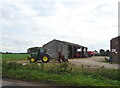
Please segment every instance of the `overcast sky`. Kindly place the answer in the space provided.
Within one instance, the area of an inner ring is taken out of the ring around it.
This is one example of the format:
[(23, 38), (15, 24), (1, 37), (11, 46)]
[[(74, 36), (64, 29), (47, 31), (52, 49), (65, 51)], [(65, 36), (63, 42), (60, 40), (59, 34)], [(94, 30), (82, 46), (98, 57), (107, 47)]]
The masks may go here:
[(56, 39), (70, 42), (79, 44), (88, 47), (89, 50), (98, 50), (102, 48), (103, 49), (110, 49), (110, 39), (114, 37), (118, 36), (118, 1), (120, 0), (0, 0), (0, 22), (1, 38), (0, 51), (17, 52), (26, 52), (27, 48), (32, 47), (41, 46), (46, 43), (54, 39)]

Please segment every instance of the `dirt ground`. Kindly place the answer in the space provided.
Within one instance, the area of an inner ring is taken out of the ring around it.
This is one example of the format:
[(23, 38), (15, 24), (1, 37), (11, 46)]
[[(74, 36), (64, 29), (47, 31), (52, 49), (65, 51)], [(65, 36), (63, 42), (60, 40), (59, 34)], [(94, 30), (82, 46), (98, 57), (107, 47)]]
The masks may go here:
[(84, 66), (82, 67), (96, 68), (101, 68), (114, 69), (118, 69), (118, 64), (111, 64), (108, 62), (100, 62), (106, 59), (103, 59), (106, 57), (92, 57), (90, 58), (84, 58), (70, 59), (69, 61), (70, 63), (75, 65), (78, 66), (82, 66), (80, 67)]
[(38, 82), (28, 81), (24, 81), (12, 79), (4, 78), (2, 80), (2, 86), (56, 86), (54, 84), (50, 84)]

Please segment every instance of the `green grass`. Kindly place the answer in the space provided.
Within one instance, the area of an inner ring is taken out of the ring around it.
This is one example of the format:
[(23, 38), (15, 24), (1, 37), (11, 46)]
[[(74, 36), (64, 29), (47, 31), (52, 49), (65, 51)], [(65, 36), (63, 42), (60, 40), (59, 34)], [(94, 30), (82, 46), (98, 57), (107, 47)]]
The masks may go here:
[[(99, 62), (107, 63), (111, 63), (106, 60), (103, 60)], [(117, 64), (119, 63), (112, 62), (112, 64)]]
[(102, 60), (102, 61), (99, 62), (109, 63), (111, 63), (106, 60)]
[(117, 70), (99, 69), (92, 71), (89, 70), (91, 69), (82, 69), (74, 67), (71, 65), (67, 63), (53, 64), (45, 64), (41, 63), (39, 66), (38, 63), (30, 63), (24, 66), (20, 64), (13, 62), (8, 63), (4, 62), (3, 63), (3, 77), (11, 78), (23, 80), (32, 80), (42, 82), (48, 83), (52, 83), (57, 85), (61, 85), (78, 86), (116, 86), (120, 85), (120, 82), (118, 72)]
[(30, 55), (31, 54), (2, 54), (2, 60), (25, 60), (26, 57)]

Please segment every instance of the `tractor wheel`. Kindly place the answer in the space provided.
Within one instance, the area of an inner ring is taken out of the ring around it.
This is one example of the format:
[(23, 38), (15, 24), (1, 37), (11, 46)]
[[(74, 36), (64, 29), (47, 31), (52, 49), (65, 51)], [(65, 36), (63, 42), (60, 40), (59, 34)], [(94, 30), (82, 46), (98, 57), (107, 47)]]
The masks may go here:
[(43, 55), (41, 60), (42, 60), (43, 63), (48, 63), (50, 60), (50, 56), (46, 54), (44, 55)]
[(32, 57), (28, 60), (31, 62), (33, 62), (31, 63), (38, 61), (34, 58)]

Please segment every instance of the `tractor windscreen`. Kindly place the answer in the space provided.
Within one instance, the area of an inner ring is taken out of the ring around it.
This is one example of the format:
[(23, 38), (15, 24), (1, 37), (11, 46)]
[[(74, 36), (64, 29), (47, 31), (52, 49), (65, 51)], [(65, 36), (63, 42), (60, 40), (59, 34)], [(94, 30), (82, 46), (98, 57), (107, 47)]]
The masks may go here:
[(39, 53), (44, 53), (45, 51), (45, 49), (41, 48), (40, 50), (39, 48)]

